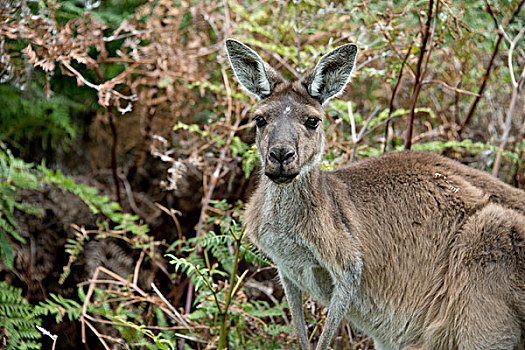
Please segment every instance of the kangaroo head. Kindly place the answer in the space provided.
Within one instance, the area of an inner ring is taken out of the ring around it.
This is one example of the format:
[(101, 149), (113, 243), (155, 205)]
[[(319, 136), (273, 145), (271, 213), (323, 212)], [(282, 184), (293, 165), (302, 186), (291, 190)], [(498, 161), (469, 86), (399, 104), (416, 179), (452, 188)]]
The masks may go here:
[(265, 175), (278, 184), (284, 185), (293, 181), (298, 175), (307, 173), (321, 161), (325, 140), (322, 122), (324, 114), (323, 107), (329, 100), (342, 92), (349, 80), (354, 65), (357, 48), (354, 44), (343, 45), (323, 56), (315, 68), (298, 81), (288, 82), (277, 72), (262, 60), (255, 51), (236, 40), (228, 39), (226, 43), (227, 52), (235, 75), (245, 90), (257, 97), (259, 101), (253, 115), (257, 128), (256, 142)]

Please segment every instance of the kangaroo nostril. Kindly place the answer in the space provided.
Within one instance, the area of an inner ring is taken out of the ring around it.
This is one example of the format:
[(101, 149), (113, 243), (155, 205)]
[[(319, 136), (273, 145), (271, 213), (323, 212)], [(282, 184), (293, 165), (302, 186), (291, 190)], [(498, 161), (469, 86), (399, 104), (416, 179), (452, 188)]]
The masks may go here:
[(279, 164), (287, 164), (291, 162), (295, 159), (296, 153), (295, 151), (287, 147), (275, 147), (271, 149), (270, 148), (268, 155), (269, 160), (274, 163)]
[(291, 150), (287, 150), (289, 151), (286, 151), (282, 159), (282, 163), (285, 164), (290, 163), (294, 159), (296, 154), (295, 151)]
[(279, 158), (278, 152), (277, 152), (273, 149), (269, 151), (269, 158), (272, 162), (277, 163), (281, 163), (281, 162)]

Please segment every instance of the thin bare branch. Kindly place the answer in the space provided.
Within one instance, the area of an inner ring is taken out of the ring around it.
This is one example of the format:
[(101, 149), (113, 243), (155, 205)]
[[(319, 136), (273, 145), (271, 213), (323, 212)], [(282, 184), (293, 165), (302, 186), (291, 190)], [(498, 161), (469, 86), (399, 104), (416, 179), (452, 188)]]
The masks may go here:
[(516, 44), (525, 32), (525, 27), (522, 28), (513, 40), (508, 39), (508, 37), (500, 24), (499, 28), (500, 32), (506, 39), (510, 41), (510, 47), (508, 53), (508, 68), (511, 79), (512, 91), (512, 96), (505, 123), (505, 128), (500, 145), (497, 152), (493, 168), (492, 175), (497, 177), (501, 165), (502, 155), (508, 141), (512, 124), (512, 119), (518, 96), (524, 81), (525, 81), (525, 66), (517, 81), (515, 78), (512, 58), (515, 47)]
[(401, 82), (405, 65), (410, 55), (413, 41), (411, 41), (410, 45), (407, 50), (407, 52), (402, 62), (396, 83), (392, 91), (391, 98), (389, 104), (389, 110), (385, 128), (383, 148), (381, 152), (385, 153), (387, 148), (388, 140), (388, 133), (391, 116), (394, 110), (394, 100)]
[(356, 151), (357, 153), (357, 148), (359, 144), (362, 140), (366, 130), (371, 122), (378, 113), (380, 108), (376, 108), (371, 115), (370, 115), (362, 129), (361, 129), (359, 134), (354, 142), (354, 145), (350, 160), (350, 163), (352, 163), (355, 157)]
[(47, 330), (45, 328), (41, 327), (38, 325), (34, 326), (44, 335), (48, 336), (49, 337), (53, 340), (52, 349), (53, 350), (55, 350), (56, 344), (58, 337), (57, 335), (52, 334)]
[[(492, 175), (497, 177), (501, 163), (503, 150), (505, 149), (508, 139), (510, 133), (511, 125), (515, 107), (519, 92), (518, 87), (514, 87), (512, 96), (509, 108), (507, 114), (504, 133), (495, 158)], [(525, 76), (525, 68), (524, 68), (522, 76)]]
[(453, 87), (444, 82), (440, 80), (428, 80), (422, 82), (421, 85), (432, 84), (437, 84), (441, 85), (450, 90), (460, 94), (464, 94), (466, 95), (478, 97), (480, 95), (473, 92)]
[(180, 314), (162, 294), (160, 291), (152, 281), (151, 286), (155, 292), (160, 298), (169, 308), (184, 327), (192, 328), (191, 327), (184, 319)]
[(502, 26), (500, 24), (499, 29), (500, 33), (504, 36), (506, 40), (510, 42), (510, 47), (508, 53), (507, 61), (512, 85), (517, 88), (518, 86), (518, 82), (515, 77), (514, 73), (513, 64), (513, 57), (512, 57), (517, 43), (525, 32), (525, 26), (523, 27), (522, 28), (513, 40), (511, 40), (505, 32)]
[[(460, 125), (458, 132), (458, 135), (461, 139), (461, 135), (465, 128), (468, 124), (472, 117), (479, 101), (483, 95), (484, 91), (490, 75), (492, 67), (499, 50), (503, 37), (503, 33), (499, 33), (490, 59), (482, 79), (482, 83), (479, 89), (478, 95), (473, 101), (469, 108), (464, 120)], [(488, 1), (485, 1), (486, 5), (487, 11), (491, 16), (495, 24), (496, 29), (500, 27), (499, 23)], [(512, 23), (520, 11), (522, 6), (525, 2), (525, 0), (522, 0), (519, 4), (509, 20), (508, 24)]]
[[(415, 113), (415, 109), (420, 90), (421, 90), (421, 81), (425, 72), (426, 71), (421, 72), (428, 39), (430, 35), (434, 36), (434, 31), (430, 32), (430, 25), (432, 20), (433, 6), (433, 0), (429, 0), (429, 3), (427, 13), (427, 19), (420, 48), (420, 53), (417, 65), (416, 71), (416, 75), (414, 85), (414, 90), (412, 95), (410, 112), (408, 125), (407, 128), (404, 147), (408, 150), (411, 148), (412, 142), (413, 125), (414, 121)], [(430, 52), (431, 48), (430, 47), (426, 62), (428, 62), (428, 56), (430, 56)], [(437, 10), (435, 19), (434, 17), (434, 22), (438, 21), (437, 20)], [(431, 42), (433, 40), (431, 37)]]
[[(362, 0), (362, 3), (366, 11), (374, 20), (379, 27), (383, 35), (398, 58), (398, 59), (402, 60), (401, 55), (397, 48), (394, 44), (392, 39), (385, 28), (384, 27), (380, 20), (369, 10), (367, 2), (364, 0)], [(408, 66), (411, 72), (414, 77), (417, 75), (413, 68), (409, 65)], [(429, 0), (432, 1), (434, 0)]]

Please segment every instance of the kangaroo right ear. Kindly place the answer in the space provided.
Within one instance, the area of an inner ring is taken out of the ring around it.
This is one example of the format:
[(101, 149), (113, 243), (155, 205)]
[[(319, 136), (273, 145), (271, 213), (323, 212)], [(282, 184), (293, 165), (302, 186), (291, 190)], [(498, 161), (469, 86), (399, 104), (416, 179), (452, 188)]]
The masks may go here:
[(323, 106), (332, 98), (342, 93), (350, 78), (354, 66), (357, 49), (356, 44), (347, 44), (337, 48), (323, 56), (320, 60), (315, 69), (305, 76), (302, 81), (311, 96), (317, 99)]
[(256, 52), (242, 43), (233, 39), (226, 39), (226, 45), (227, 53), (235, 76), (246, 91), (256, 96), (259, 100), (270, 95), (275, 87), (284, 80), (278, 73), (262, 60)]

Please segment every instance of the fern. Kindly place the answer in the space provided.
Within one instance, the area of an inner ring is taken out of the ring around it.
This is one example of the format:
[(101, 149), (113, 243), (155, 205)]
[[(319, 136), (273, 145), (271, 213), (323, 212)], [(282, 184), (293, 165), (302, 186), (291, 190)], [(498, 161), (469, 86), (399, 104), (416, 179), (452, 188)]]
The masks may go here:
[(42, 336), (34, 326), (41, 325), (41, 321), (38, 316), (33, 307), (26, 299), (22, 297), (22, 290), (9, 285), (7, 282), (1, 281), (0, 284), (0, 331), (7, 339), (6, 350), (13, 349), (39, 349), (40, 345), (38, 341)]
[(257, 248), (253, 245), (249, 245), (245, 253), (244, 258), (245, 258), (247, 262), (253, 263), (258, 266), (264, 267), (266, 266), (270, 266), (271, 264), (267, 258), (259, 252)]
[(79, 113), (84, 109), (83, 104), (75, 102), (65, 96), (55, 95), (47, 100), (38, 88), (32, 84), (29, 88), (23, 91), (9, 85), (0, 85), (0, 104), (2, 108), (0, 112), (0, 140), (14, 144), (27, 143), (28, 140), (40, 140), (42, 148), (46, 149), (50, 146), (56, 145), (60, 139), (63, 146), (69, 145), (76, 135), (77, 130), (72, 121), (70, 115)]
[(260, 300), (258, 301), (254, 301), (250, 303), (246, 303), (243, 307), (244, 311), (249, 312), (253, 316), (261, 318), (275, 316), (282, 316), (285, 305), (278, 303), (272, 307), (265, 301)]
[(18, 188), (25, 188), (39, 191), (38, 180), (30, 171), (32, 164), (28, 164), (14, 157), (9, 149), (2, 146), (0, 148), (0, 246), (0, 257), (9, 269), (13, 268), (14, 258), (14, 251), (9, 238), (10, 237), (20, 242), (25, 244), (26, 240), (17, 233), (18, 226), (14, 217), (14, 209), (30, 214), (37, 215), (42, 214), (42, 210), (27, 203), (20, 202), (18, 199)]
[[(97, 188), (76, 183), (72, 177), (64, 174), (59, 170), (55, 172), (47, 168), (44, 163), (36, 167), (31, 163), (27, 163), (13, 156), (10, 150), (0, 144), (0, 257), (7, 267), (13, 269), (14, 253), (11, 238), (25, 244), (25, 239), (17, 233), (18, 228), (13, 211), (18, 210), (31, 215), (42, 215), (42, 209), (20, 201), (18, 193), (23, 189), (42, 191), (42, 184), (54, 185), (79, 197), (90, 209), (95, 214), (103, 214), (112, 222), (115, 230), (120, 230), (124, 236), (128, 231), (132, 236), (131, 243), (137, 248), (150, 247), (151, 238), (148, 234), (149, 230), (148, 225), (137, 225), (138, 216), (123, 213), (119, 204), (111, 201), (108, 196), (99, 196)], [(82, 235), (77, 235), (76, 239), (68, 241), (67, 249), (73, 259), (79, 254), (83, 243), (89, 238)], [(61, 282), (67, 277), (68, 269), (66, 266)], [(104, 222), (102, 229), (109, 229), (109, 222)]]
[(52, 314), (56, 315), (56, 322), (59, 324), (66, 315), (70, 321), (75, 320), (79, 318), (82, 312), (82, 305), (75, 301), (70, 299), (67, 299), (59, 295), (51, 293), (49, 298), (35, 307), (35, 315), (45, 315)]
[(59, 278), (59, 284), (63, 284), (65, 280), (69, 275), (71, 267), (73, 263), (78, 257), (83, 249), (84, 245), (89, 239), (87, 232), (83, 229), (73, 225), (75, 229), (75, 239), (68, 239), (65, 245), (65, 251), (69, 254), (69, 258), (68, 262)]
[(175, 273), (179, 272), (179, 271), (191, 276), (195, 287), (195, 291), (200, 291), (204, 286), (211, 291), (215, 291), (215, 288), (213, 286), (213, 281), (210, 269), (201, 265), (200, 266), (189, 260), (185, 258), (180, 258), (170, 254), (165, 255), (171, 259), (169, 264), (173, 264), (175, 268)]
[(214, 231), (209, 231), (200, 237), (196, 237), (188, 240), (189, 245), (194, 244), (194, 249), (199, 250), (203, 248), (210, 252), (218, 261), (222, 265), (223, 269), (231, 273), (232, 265), (231, 257), (227, 248), (227, 242), (230, 237), (224, 234), (218, 235)]
[(153, 340), (158, 349), (165, 350), (176, 350), (175, 343), (165, 338), (164, 332), (161, 332), (157, 335), (143, 325), (137, 325), (132, 322), (123, 319), (119, 317), (112, 318), (112, 320), (132, 328), (133, 329)]

